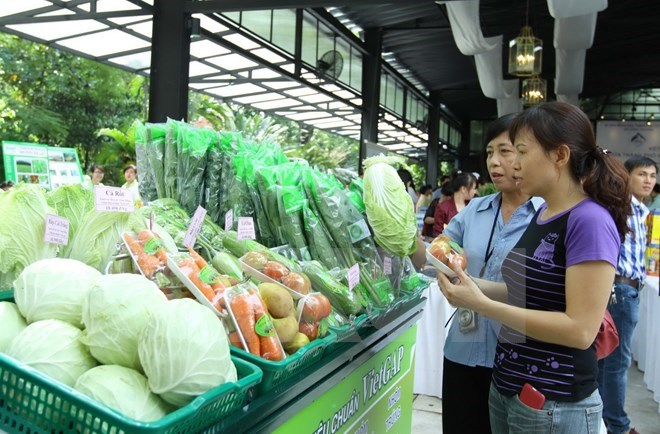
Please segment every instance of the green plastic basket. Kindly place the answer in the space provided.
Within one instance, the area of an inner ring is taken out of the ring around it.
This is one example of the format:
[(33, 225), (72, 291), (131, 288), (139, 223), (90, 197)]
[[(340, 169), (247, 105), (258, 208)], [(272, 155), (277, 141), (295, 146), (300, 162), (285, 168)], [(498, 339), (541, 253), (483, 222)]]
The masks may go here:
[[(0, 354), (0, 431), (27, 433), (87, 434), (174, 433), (197, 433), (209, 427), (220, 428), (227, 422), (231, 422), (231, 414), (242, 408), (263, 376), (259, 368), (245, 360), (232, 356), (238, 375), (238, 381), (217, 387), (197, 397), (189, 404), (156, 421), (150, 422), (141, 422), (128, 417), (52, 379), (4, 354)], [(13, 301), (13, 291), (0, 292), (0, 300)]]
[(261, 396), (267, 392), (276, 393), (271, 391), (317, 362), (322, 358), (326, 348), (336, 340), (336, 336), (332, 331), (328, 331), (327, 335), (322, 338), (318, 338), (302, 348), (292, 355), (287, 357), (281, 361), (270, 361), (254, 355), (237, 347), (231, 347), (231, 351), (234, 356), (241, 358), (259, 367), (263, 373), (263, 378), (256, 388), (256, 396)]

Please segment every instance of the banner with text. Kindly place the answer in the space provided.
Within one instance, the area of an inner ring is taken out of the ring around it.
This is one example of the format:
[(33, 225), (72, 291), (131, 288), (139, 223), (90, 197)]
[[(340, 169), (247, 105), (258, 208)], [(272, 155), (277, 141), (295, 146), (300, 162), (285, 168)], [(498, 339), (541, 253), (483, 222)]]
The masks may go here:
[(412, 417), (414, 354), (417, 326), (415, 325), (398, 337), (331, 389), (314, 401), (276, 430), (275, 434), (295, 433), (306, 434), (335, 434), (339, 433), (362, 434), (378, 433), (389, 434), (410, 434), (412, 429)]
[(631, 157), (642, 156), (653, 159), (656, 163), (660, 162), (660, 122), (652, 122), (649, 126), (646, 121), (628, 121), (624, 122), (616, 121), (601, 121), (597, 123), (597, 142), (600, 147), (611, 151), (613, 155), (624, 161)]

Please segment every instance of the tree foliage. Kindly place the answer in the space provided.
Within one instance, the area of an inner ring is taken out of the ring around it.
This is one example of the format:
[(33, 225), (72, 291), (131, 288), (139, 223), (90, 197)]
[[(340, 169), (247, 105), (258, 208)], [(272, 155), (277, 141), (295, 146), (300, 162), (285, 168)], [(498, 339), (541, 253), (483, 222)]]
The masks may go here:
[(143, 117), (147, 106), (144, 78), (130, 73), (11, 35), (0, 33), (0, 139), (43, 143), (53, 146), (77, 147), (84, 167), (90, 166), (106, 142), (95, 135), (100, 128), (112, 125), (121, 129), (126, 127), (136, 118)]

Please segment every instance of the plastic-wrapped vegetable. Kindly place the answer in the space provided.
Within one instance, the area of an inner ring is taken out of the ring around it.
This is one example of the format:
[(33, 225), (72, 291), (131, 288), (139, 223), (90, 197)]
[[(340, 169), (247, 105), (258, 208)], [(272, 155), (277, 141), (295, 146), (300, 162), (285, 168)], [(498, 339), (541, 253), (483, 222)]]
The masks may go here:
[(136, 162), (138, 171), (138, 175), (140, 180), (139, 187), (141, 197), (146, 201), (157, 199), (157, 192), (154, 178), (147, 151), (148, 143), (151, 139), (151, 130), (139, 121), (134, 122), (134, 131), (136, 155)]
[(205, 208), (210, 219), (214, 222), (219, 222), (221, 218), (221, 206), (220, 197), (222, 190), (222, 171), (223, 161), (221, 148), (219, 142), (214, 142), (209, 148), (207, 154), (207, 160), (205, 176)]
[(177, 194), (178, 176), (177, 177), (178, 157), (177, 143), (178, 141), (178, 132), (180, 125), (184, 124), (183, 122), (174, 120), (168, 118), (166, 125), (166, 130), (164, 154), (164, 162), (163, 166), (164, 174), (164, 185), (165, 193), (163, 197), (170, 198), (175, 198)]
[(178, 169), (177, 198), (183, 209), (192, 214), (200, 204), (203, 204), (204, 196), (204, 175), (207, 161), (206, 156), (207, 150), (217, 142), (217, 135), (215, 131), (208, 129), (201, 129), (187, 124), (179, 125), (177, 141)]
[[(151, 171), (158, 198), (166, 197), (164, 173), (166, 129), (166, 124), (162, 123), (158, 124), (153, 124), (147, 123), (147, 134), (146, 151), (149, 167)], [(149, 199), (154, 201), (156, 197)]]

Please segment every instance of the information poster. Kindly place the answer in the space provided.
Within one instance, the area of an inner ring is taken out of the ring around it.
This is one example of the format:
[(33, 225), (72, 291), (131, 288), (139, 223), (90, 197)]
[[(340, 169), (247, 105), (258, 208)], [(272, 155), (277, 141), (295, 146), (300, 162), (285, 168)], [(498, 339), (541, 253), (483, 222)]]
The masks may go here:
[(16, 183), (22, 182), (32, 184), (37, 184), (50, 189), (55, 189), (63, 185), (69, 185), (83, 182), (83, 175), (76, 149), (72, 148), (51, 147), (39, 144), (19, 142), (3, 141), (2, 146), (5, 178)]
[(48, 147), (48, 157), (51, 188), (55, 189), (63, 185), (78, 184), (83, 182), (83, 178), (77, 151), (73, 148)]
[(340, 433), (359, 434), (392, 434), (410, 434), (412, 429), (412, 417), (414, 350), (417, 326), (413, 326), (358, 368), (352, 373), (273, 432), (279, 434), (299, 433), (304, 434), (336, 434)]
[(21, 182), (40, 185), (50, 189), (50, 182), (48, 164), (48, 148), (46, 145), (27, 143), (3, 141), (2, 145), (3, 155), (3, 162), (6, 180), (16, 183)]

